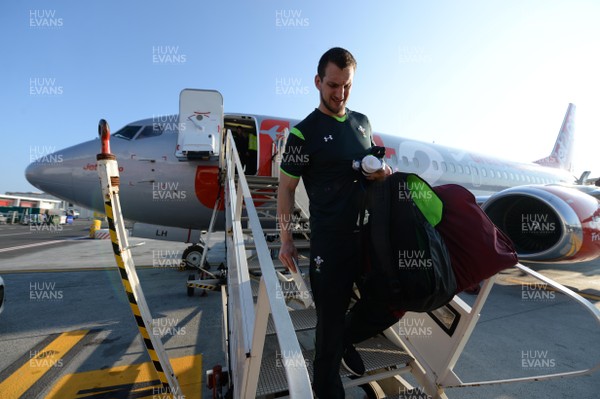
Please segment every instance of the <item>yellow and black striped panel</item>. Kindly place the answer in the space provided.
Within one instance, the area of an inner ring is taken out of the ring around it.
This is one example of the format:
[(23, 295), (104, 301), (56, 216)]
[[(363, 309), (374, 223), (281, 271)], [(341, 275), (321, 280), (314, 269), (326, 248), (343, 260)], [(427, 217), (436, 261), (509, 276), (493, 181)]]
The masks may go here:
[(186, 287), (190, 287), (204, 289), (208, 290), (219, 291), (220, 290), (220, 286), (207, 284), (198, 283), (188, 282)]
[(121, 280), (127, 296), (133, 314), (140, 333), (142, 337), (149, 356), (162, 384), (164, 389), (170, 389), (170, 387), (163, 368), (150, 337), (148, 329), (141, 315), (138, 304), (135, 298), (125, 267), (120, 248), (115, 226), (112, 205), (110, 200), (105, 201), (105, 213), (107, 217), (113, 250), (118, 268), (121, 276)]

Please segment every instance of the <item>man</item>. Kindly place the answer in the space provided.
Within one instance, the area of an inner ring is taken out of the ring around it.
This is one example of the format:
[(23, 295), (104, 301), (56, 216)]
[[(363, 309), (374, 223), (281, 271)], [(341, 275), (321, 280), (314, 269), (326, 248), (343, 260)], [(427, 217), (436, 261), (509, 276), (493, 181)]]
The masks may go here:
[(245, 174), (250, 175), (255, 175), (257, 171), (257, 152), (258, 148), (257, 143), (257, 136), (252, 131), (248, 135), (248, 142), (247, 146), (248, 150), (248, 163), (246, 169)]
[(234, 139), (238, 153), (242, 166), (242, 167), (246, 167), (247, 162), (248, 158), (248, 143), (247, 134), (243, 130), (241, 126), (237, 126), (236, 131), (234, 135)]
[(370, 122), (366, 116), (346, 109), (352, 86), (356, 64), (354, 57), (347, 50), (335, 47), (324, 53), (319, 62), (315, 85), (320, 94), (320, 106), (291, 130), (286, 145), (286, 152), (282, 158), (278, 198), (278, 218), (281, 228), (281, 246), (279, 258), (288, 269), (295, 270), (294, 260), (299, 256), (290, 231), (294, 204), (294, 192), (302, 176), (310, 202), (311, 249), (310, 280), (317, 313), (313, 387), (319, 398), (344, 398), (344, 391), (339, 373), (341, 361), (355, 376), (364, 373), (364, 366), (357, 352), (350, 343), (362, 340), (393, 323), (384, 316), (383, 324), (365, 323), (369, 314), (367, 307), (360, 305), (360, 315), (348, 321), (346, 317), (354, 283), (362, 270), (361, 259), (361, 229), (367, 180), (382, 179), (391, 172), (388, 166), (366, 177), (353, 168), (353, 160), (363, 159), (373, 145)]

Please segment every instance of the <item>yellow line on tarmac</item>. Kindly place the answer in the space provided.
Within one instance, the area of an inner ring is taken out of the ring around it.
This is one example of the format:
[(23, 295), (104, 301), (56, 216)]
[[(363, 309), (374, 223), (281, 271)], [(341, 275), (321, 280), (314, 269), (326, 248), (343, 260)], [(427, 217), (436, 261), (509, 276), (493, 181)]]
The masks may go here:
[[(106, 369), (89, 371), (65, 375), (53, 386), (47, 397), (51, 399), (82, 399), (103, 395), (103, 397), (116, 397), (123, 398), (131, 396), (138, 398), (161, 399), (169, 397), (162, 386), (158, 375), (151, 362), (149, 361), (144, 363), (118, 366)], [(202, 399), (202, 355), (198, 354), (171, 359), (171, 363), (180, 385), (182, 392), (177, 393), (176, 398), (195, 399)]]
[(29, 361), (23, 365), (13, 373), (5, 380), (0, 383), (0, 398), (16, 398), (20, 397), (29, 389), (45, 374), (53, 367), (62, 367), (65, 355), (86, 335), (89, 330), (81, 330), (63, 333), (38, 352), (30, 352)]
[[(517, 284), (530, 286), (534, 286), (539, 288), (543, 285), (545, 285), (545, 289), (549, 291), (553, 291), (558, 292), (555, 288), (542, 282), (536, 283), (531, 283), (519, 280), (511, 277), (503, 278), (504, 281)], [(582, 292), (577, 289), (572, 287), (568, 287), (568, 288), (585, 298), (597, 301), (600, 301), (600, 296), (586, 293)]]

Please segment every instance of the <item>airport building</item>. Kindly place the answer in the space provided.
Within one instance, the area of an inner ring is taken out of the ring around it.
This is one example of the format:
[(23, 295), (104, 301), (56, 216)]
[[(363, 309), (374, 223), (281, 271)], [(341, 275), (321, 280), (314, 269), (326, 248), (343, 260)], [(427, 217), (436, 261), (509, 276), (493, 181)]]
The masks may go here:
[(37, 193), (29, 192), (25, 193), (17, 192), (8, 192), (5, 194), (0, 194), (0, 223), (20, 223), (30, 215), (39, 215), (43, 214), (52, 215), (65, 215), (69, 214), (80, 217), (80, 210), (74, 208), (72, 204), (45, 193)]
[(0, 207), (17, 207), (30, 208), (51, 209), (65, 209), (65, 201), (54, 198), (46, 194), (30, 193), (8, 193), (6, 194), (0, 194)]

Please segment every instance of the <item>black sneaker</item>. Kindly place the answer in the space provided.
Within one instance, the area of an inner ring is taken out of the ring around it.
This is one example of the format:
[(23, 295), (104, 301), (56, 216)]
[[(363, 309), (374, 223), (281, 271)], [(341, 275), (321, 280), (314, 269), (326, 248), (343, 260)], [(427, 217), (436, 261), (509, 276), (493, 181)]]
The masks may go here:
[(358, 377), (362, 376), (365, 372), (365, 367), (363, 362), (359, 354), (353, 345), (347, 346), (343, 355), (341, 363), (344, 368), (353, 375)]

